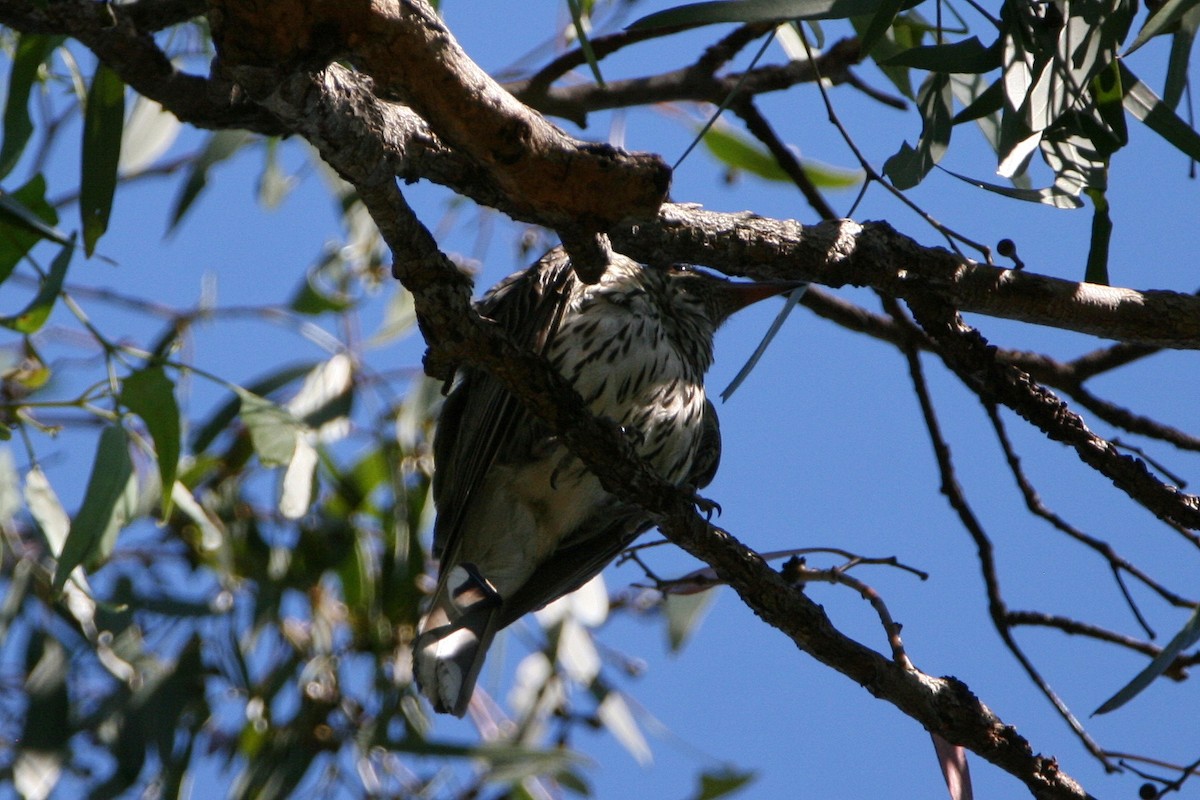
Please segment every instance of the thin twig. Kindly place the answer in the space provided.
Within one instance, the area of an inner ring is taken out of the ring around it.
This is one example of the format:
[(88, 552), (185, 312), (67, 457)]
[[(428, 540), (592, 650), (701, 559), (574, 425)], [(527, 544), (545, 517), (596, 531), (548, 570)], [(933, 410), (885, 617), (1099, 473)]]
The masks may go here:
[[(910, 346), (905, 352), (913, 387), (920, 405), (941, 477), (941, 490), (976, 545), (979, 563), (989, 602), (989, 614), (1001, 639), (1032, 681), (1048, 700), (1088, 750), (1110, 771), (1116, 770), (1102, 750), (1067, 706), (1043, 677), (1013, 637), (1011, 627), (1005, 623), (1007, 608), (1002, 596), (991, 541), (970, 506), (957, 480), (949, 447), (942, 435), (920, 362), (919, 351)], [(900, 316), (901, 312), (895, 300), (888, 300), (893, 316)]]

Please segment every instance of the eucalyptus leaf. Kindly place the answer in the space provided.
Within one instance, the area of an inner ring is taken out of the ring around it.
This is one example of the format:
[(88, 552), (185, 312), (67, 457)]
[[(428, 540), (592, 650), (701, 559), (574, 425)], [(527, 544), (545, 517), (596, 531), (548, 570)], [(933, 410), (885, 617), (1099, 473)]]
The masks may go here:
[(1200, 640), (1200, 608), (1197, 608), (1184, 626), (1147, 666), (1120, 690), (1097, 708), (1093, 715), (1100, 715), (1120, 708), (1140, 693), (1167, 670), (1175, 659), (1187, 648)]
[(1200, 134), (1181, 119), (1145, 84), (1122, 62), (1120, 66), (1125, 109), (1152, 130), (1193, 160), (1200, 160)]
[(40, 330), (48, 318), (61, 292), (63, 284), (74, 250), (74, 237), (72, 237), (52, 262), (48, 273), (44, 278), (36, 295), (24, 309), (14, 315), (0, 316), (0, 326), (28, 335)]
[(947, 149), (951, 133), (952, 94), (948, 73), (931, 73), (918, 92), (918, 104), (923, 123), (921, 135), (915, 148), (904, 141), (900, 150), (885, 162), (883, 172), (899, 190), (915, 187), (940, 160)]
[(937, 44), (911, 48), (902, 51), (882, 61), (880, 65), (891, 66), (903, 66), (931, 71), (964, 74), (981, 74), (1001, 68), (1001, 49), (998, 44), (986, 48), (975, 36), (961, 41), (947, 44)]
[(691, 800), (716, 800), (730, 795), (739, 791), (744, 788), (756, 778), (756, 773), (752, 771), (742, 771), (728, 766), (718, 769), (705, 771), (700, 776), (700, 786), (696, 794), (692, 796)]
[(181, 416), (174, 392), (175, 386), (161, 366), (155, 365), (131, 374), (122, 383), (120, 398), (121, 403), (142, 418), (155, 444), (157, 464), (162, 488), (161, 496), (163, 518), (169, 517), (172, 501), (172, 493), (181, 450)]
[[(241, 403), (241, 397), (235, 392), (231, 398), (217, 409), (207, 421), (195, 430), (190, 443), (191, 450), (198, 453), (205, 450), (224, 431), (229, 427), (237, 416)], [(317, 362), (305, 362), (284, 367), (244, 387), (249, 394), (257, 396), (265, 396), (307, 375), (317, 366)]]
[(181, 222), (207, 184), (209, 172), (217, 164), (230, 158), (253, 139), (251, 133), (241, 130), (220, 130), (210, 136), (204, 148), (193, 163), (171, 213), (168, 230), (173, 231)]
[(583, 10), (581, 6), (581, 0), (566, 0), (570, 12), (575, 33), (586, 62), (592, 72), (597, 84), (601, 87), (606, 86), (593, 48), (586, 29)]
[(20, 262), (39, 240), (48, 239), (62, 245), (68, 244), (71, 239), (53, 227), (58, 223), (58, 215), (45, 198), (46, 185), (43, 175), (37, 174), (21, 187), (10, 193), (0, 191), (0, 283), (6, 280)]
[(680, 26), (695, 26), (719, 23), (738, 22), (744, 23), (794, 19), (837, 19), (875, 13), (883, 4), (883, 0), (715, 0), (674, 7), (642, 17), (630, 25), (628, 29), (638, 29)]
[(120, 425), (110, 425), (103, 430), (98, 441), (96, 455), (86, 489), (82, 505), (72, 522), (54, 573), (53, 587), (55, 592), (61, 592), (72, 570), (91, 558), (100, 548), (102, 540), (114, 522), (119, 503), (133, 477), (133, 465), (129, 454), (127, 434)]
[(79, 201), (85, 254), (93, 255), (96, 243), (107, 229), (111, 213), (117, 180), (125, 115), (124, 110), (125, 85), (114, 69), (101, 61), (97, 67), (89, 88), (85, 109), (81, 155), (81, 180)]
[(1094, 208), (1088, 256), (1085, 275), (1085, 281), (1096, 284), (1109, 285), (1108, 258), (1113, 227), (1106, 195), (1104, 191), (1099, 189), (1088, 189), (1085, 194), (1093, 201)]
[(297, 436), (305, 430), (305, 425), (288, 411), (267, 399), (237, 386), (235, 390), (240, 400), (240, 415), (249, 432), (254, 449), (264, 466), (279, 466), (289, 463), (295, 451)]
[(8, 175), (18, 162), (34, 130), (28, 109), (28, 105), (32, 87), (37, 80), (42, 66), (54, 50), (63, 41), (63, 37), (22, 33), (19, 38), (12, 54), (12, 63), (3, 116), (3, 141), (0, 145), (0, 179)]
[(1200, 6), (1200, 0), (1167, 0), (1147, 18), (1137, 36), (1123, 55), (1127, 56), (1141, 47), (1154, 37), (1170, 32), (1188, 12)]

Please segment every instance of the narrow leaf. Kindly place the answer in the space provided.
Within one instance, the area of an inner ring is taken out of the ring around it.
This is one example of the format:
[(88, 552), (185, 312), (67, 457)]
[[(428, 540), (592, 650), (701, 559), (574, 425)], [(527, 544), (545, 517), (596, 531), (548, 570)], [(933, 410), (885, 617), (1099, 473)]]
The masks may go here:
[(1090, 243), (1085, 275), (1085, 281), (1103, 285), (1109, 285), (1108, 260), (1113, 225), (1109, 213), (1109, 206), (1105, 193), (1098, 189), (1087, 189), (1086, 194), (1093, 201), (1094, 207)]
[(29, 471), (25, 479), (24, 497), (30, 513), (38, 525), (45, 537), (51, 553), (57, 558), (61, 556), (70, 528), (70, 518), (44, 472), (40, 466), (34, 466)]
[(32, 87), (44, 62), (61, 42), (63, 37), (31, 34), (22, 34), (13, 53), (3, 119), (3, 142), (0, 146), (0, 178), (8, 175), (18, 162), (34, 130), (28, 110), (28, 102)]
[(980, 74), (999, 69), (1002, 65), (1000, 47), (984, 47), (976, 36), (958, 42), (910, 48), (902, 51), (881, 62), (883, 66), (903, 66), (937, 72), (964, 74)]
[(126, 122), (123, 134), (119, 170), (126, 175), (144, 170), (167, 151), (178, 137), (182, 124), (176, 116), (155, 101), (138, 95)]
[(172, 211), (168, 227), (169, 231), (174, 230), (206, 186), (209, 172), (213, 166), (229, 158), (251, 140), (252, 134), (239, 130), (221, 130), (211, 135), (204, 149), (194, 162)]
[(1071, 194), (1056, 186), (1039, 189), (1012, 187), (994, 184), (966, 176), (944, 168), (940, 167), (943, 171), (965, 182), (982, 189), (1007, 197), (1024, 201), (1044, 204), (1064, 209), (1073, 209), (1082, 207), (1083, 203), (1076, 194)]
[(174, 391), (175, 387), (161, 366), (152, 366), (132, 374), (123, 380), (120, 398), (121, 403), (142, 418), (155, 446), (161, 484), (162, 512), (164, 518), (170, 516), (173, 488), (180, 455), (181, 443), (181, 431), (180, 414)]
[(1175, 114), (1148, 86), (1141, 81), (1121, 62), (1121, 81), (1124, 92), (1124, 105), (1126, 110), (1190, 158), (1194, 160), (1200, 160), (1200, 135)]
[(1124, 55), (1127, 56), (1139, 48), (1154, 37), (1166, 33), (1176, 25), (1187, 12), (1200, 5), (1200, 0), (1168, 0), (1164, 4), (1150, 15), (1139, 32), (1134, 41)]
[(962, 746), (952, 744), (931, 730), (930, 734), (947, 789), (951, 800), (973, 800), (973, 791), (966, 751)]
[(604, 87), (605, 83), (599, 67), (599, 64), (587, 33), (580, 0), (566, 0), (572, 17), (573, 26), (583, 54), (586, 61), (589, 66), (598, 85)]
[(653, 760), (650, 749), (630, 710), (628, 703), (622, 694), (616, 691), (609, 691), (600, 703), (596, 712), (598, 718), (605, 727), (641, 766), (648, 766)]
[[(733, 169), (744, 171), (767, 180), (791, 183), (791, 179), (772, 154), (759, 144), (741, 135), (731, 127), (715, 124), (703, 134), (702, 140), (709, 152), (719, 160)], [(848, 170), (800, 158), (803, 169), (814, 185), (823, 188), (848, 188), (861, 184), (864, 174), (858, 170)]]
[(11, 316), (0, 316), (0, 325), (23, 334), (31, 334), (41, 329), (47, 319), (61, 291), (64, 280), (74, 250), (73, 235), (51, 264), (49, 274), (44, 278), (37, 294), (21, 312)]
[(1172, 111), (1177, 108), (1188, 82), (1188, 70), (1190, 58), (1196, 34), (1197, 25), (1200, 24), (1200, 15), (1194, 10), (1183, 21), (1180, 29), (1173, 34), (1171, 47), (1163, 91), (1163, 100)]
[(874, 13), (865, 32), (860, 38), (861, 55), (865, 56), (871, 53), (877, 43), (881, 40), (893, 23), (897, 15), (907, 5), (907, 0), (881, 0), (879, 7)]
[(1123, 688), (1097, 708), (1093, 715), (1105, 714), (1120, 707), (1136, 696), (1167, 670), (1178, 655), (1184, 650), (1200, 640), (1200, 609), (1196, 609), (1183, 628), (1144, 669)]
[(295, 451), (297, 435), (305, 426), (286, 410), (266, 399), (239, 387), (236, 391), (241, 401), (240, 414), (250, 433), (252, 444), (262, 463), (267, 466), (279, 466), (289, 463)]
[(666, 617), (669, 648), (672, 653), (679, 652), (702, 622), (716, 597), (718, 592), (711, 590), (690, 593), (672, 593), (665, 595), (663, 600)]
[(700, 786), (697, 792), (692, 796), (692, 800), (716, 800), (730, 795), (739, 791), (744, 788), (756, 778), (756, 774), (752, 771), (740, 771), (727, 766), (719, 769), (706, 771), (700, 775)]
[(727, 387), (720, 394), (722, 401), (727, 401), (753, 370), (793, 309), (801, 300), (807, 288), (807, 284), (791, 291), (787, 297), (784, 307), (779, 312), (752, 355)]
[(951, 133), (952, 94), (948, 73), (932, 73), (926, 80), (918, 93), (918, 105), (922, 118), (922, 131), (916, 147), (903, 143), (900, 150), (886, 161), (883, 170), (896, 188), (903, 190), (916, 186), (940, 160), (946, 151)]
[(127, 435), (120, 425), (111, 425), (103, 430), (99, 440), (95, 459), (81, 508), (72, 523), (55, 571), (53, 586), (55, 592), (62, 591), (68, 576), (75, 567), (81, 565), (96, 552), (113, 519), (118, 502), (124, 493), (133, 474), (133, 468), (128, 449)]
[(93, 76), (86, 102), (82, 143), (82, 167), (81, 188), (79, 200), (85, 253), (90, 257), (99, 238), (107, 230), (116, 186), (124, 122), (125, 85), (114, 69), (100, 61)]
[(0, 192), (0, 284), (7, 279), (21, 260), (39, 240), (44, 238), (66, 245), (71, 239), (52, 227), (58, 223), (57, 213), (45, 198), (45, 179), (39, 174), (12, 193)]
[(634, 22), (628, 29), (638, 29), (690, 25), (694, 26), (730, 22), (756, 22), (793, 19), (837, 19), (876, 13), (884, 0), (715, 0), (675, 7), (651, 14)]
[[(241, 397), (236, 393), (224, 404), (202, 425), (193, 434), (190, 445), (193, 452), (199, 453), (205, 450), (223, 431), (227, 429), (237, 416), (241, 403)], [(285, 367), (245, 387), (246, 391), (255, 396), (265, 396), (310, 373), (318, 363), (306, 362), (296, 365)]]

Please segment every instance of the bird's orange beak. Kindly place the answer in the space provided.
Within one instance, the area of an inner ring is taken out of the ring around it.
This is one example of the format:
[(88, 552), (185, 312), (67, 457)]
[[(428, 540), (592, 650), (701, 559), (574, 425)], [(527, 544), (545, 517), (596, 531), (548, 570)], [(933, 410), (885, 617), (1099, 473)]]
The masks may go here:
[(728, 316), (761, 300), (787, 293), (807, 285), (807, 282), (801, 281), (769, 280), (771, 281), (739, 282), (730, 282), (724, 285), (721, 292), (725, 315)]

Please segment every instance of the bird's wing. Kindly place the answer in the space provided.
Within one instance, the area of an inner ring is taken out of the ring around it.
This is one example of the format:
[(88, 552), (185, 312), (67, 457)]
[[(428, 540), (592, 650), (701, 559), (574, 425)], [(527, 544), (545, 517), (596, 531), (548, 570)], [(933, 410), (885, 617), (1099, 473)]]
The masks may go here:
[(507, 626), (529, 612), (538, 610), (554, 600), (580, 587), (601, 571), (621, 552), (652, 525), (649, 515), (639, 507), (617, 501), (613, 507), (592, 515), (582, 526), (572, 545), (559, 548), (544, 561), (518, 591), (504, 600), (498, 620), (498, 627)]
[[(504, 600), (497, 627), (507, 626), (528, 612), (537, 610), (560, 596), (575, 590), (592, 578), (653, 524), (651, 516), (639, 507), (613, 498), (613, 502), (590, 516), (572, 536), (570, 544), (561, 547), (539, 566), (517, 593)], [(702, 488), (711, 482), (718, 468), (721, 446), (718, 416), (714, 404), (706, 400), (702, 422), (702, 437), (686, 481), (693, 488)]]
[(698, 489), (707, 486), (714, 478), (718, 469), (721, 455), (721, 437), (718, 416), (714, 404), (706, 399), (701, 425), (702, 429), (701, 439), (686, 480), (689, 485)]
[[(519, 460), (533, 448), (541, 427), (503, 385), (486, 371), (467, 368), (446, 400), (434, 438), (435, 472), (432, 490), (438, 514), (435, 524), (434, 553), (442, 560), (440, 584), (457, 560), (462, 538), (462, 523), (490, 468), (498, 461)], [(530, 269), (505, 279), (483, 298), (479, 306), (480, 313), (500, 325), (516, 345), (543, 354), (556, 332), (575, 278), (563, 250), (552, 250)]]

